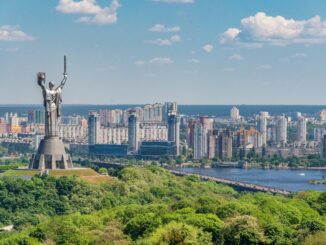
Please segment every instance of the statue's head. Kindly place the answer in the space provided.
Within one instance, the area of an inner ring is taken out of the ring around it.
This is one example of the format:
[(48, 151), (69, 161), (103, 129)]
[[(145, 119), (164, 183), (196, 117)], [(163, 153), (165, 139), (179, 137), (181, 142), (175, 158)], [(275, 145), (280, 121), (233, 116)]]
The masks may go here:
[(50, 82), (49, 81), (49, 86), (50, 90), (54, 90), (53, 89), (55, 85), (54, 83)]

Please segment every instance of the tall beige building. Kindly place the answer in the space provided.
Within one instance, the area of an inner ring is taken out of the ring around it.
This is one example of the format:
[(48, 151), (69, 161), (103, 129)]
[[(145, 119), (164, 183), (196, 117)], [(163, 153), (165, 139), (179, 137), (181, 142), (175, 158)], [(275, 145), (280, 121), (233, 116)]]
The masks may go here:
[(320, 121), (322, 122), (326, 122), (326, 110), (324, 109), (320, 111)]
[(236, 121), (240, 120), (240, 113), (238, 108), (234, 106), (233, 106), (231, 110), (230, 111), (230, 116), (231, 120)]
[(278, 145), (283, 146), (287, 143), (287, 118), (283, 115), (277, 117), (276, 128), (276, 141)]
[(301, 116), (302, 117), (298, 117), (297, 126), (297, 142), (302, 144), (306, 143), (307, 131), (307, 121), (305, 117)]
[(269, 114), (268, 112), (260, 112), (260, 115), (258, 117), (257, 130), (261, 133), (262, 141), (262, 146), (266, 146), (267, 142), (267, 126), (268, 122)]

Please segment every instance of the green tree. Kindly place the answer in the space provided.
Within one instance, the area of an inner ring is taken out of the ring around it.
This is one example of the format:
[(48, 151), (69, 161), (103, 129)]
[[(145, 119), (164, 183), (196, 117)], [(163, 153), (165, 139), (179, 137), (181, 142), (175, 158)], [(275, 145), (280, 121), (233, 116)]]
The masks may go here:
[(135, 240), (139, 237), (140, 237), (147, 233), (151, 233), (153, 231), (160, 225), (161, 225), (161, 219), (156, 215), (153, 213), (147, 213), (143, 214), (140, 214), (131, 219), (126, 225), (124, 231), (131, 236), (132, 239)]
[(102, 168), (104, 167), (100, 168), (98, 172), (103, 175), (107, 175), (108, 173), (108, 172), (107, 168)]
[(149, 238), (144, 240), (139, 244), (149, 244), (158, 245), (162, 244), (185, 245), (183, 244), (192, 245), (196, 245), (203, 244), (208, 245), (212, 244), (211, 239), (211, 234), (204, 232), (199, 228), (189, 225), (182, 223), (178, 223), (174, 221), (166, 225), (157, 229)]
[(225, 225), (221, 231), (221, 243), (226, 245), (230, 244), (239, 245), (246, 245), (261, 244), (265, 242), (265, 238), (263, 233), (260, 227), (259, 227), (257, 219), (253, 217), (245, 215), (246, 216), (239, 216), (231, 219), (227, 221)]

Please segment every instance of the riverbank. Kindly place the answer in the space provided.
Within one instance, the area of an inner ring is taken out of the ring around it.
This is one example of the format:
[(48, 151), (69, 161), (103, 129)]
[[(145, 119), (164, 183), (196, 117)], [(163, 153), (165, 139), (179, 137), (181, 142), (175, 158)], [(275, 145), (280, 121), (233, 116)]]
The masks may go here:
[(175, 170), (189, 173), (196, 174), (232, 180), (241, 182), (245, 182), (259, 185), (273, 187), (285, 190), (296, 192), (304, 191), (309, 190), (313, 190), (326, 191), (326, 185), (321, 185), (313, 184), (309, 183), (309, 180), (318, 180), (323, 179), (323, 176), (326, 176), (326, 170), (306, 169), (274, 169), (252, 168), (200, 168), (189, 167), (185, 168), (178, 168)]
[(272, 165), (264, 165), (257, 163), (246, 163), (246, 164), (235, 162), (228, 162), (226, 163), (214, 163), (205, 165), (198, 163), (187, 163), (179, 164), (175, 165), (175, 167), (180, 168), (188, 167), (199, 168), (233, 168), (254, 169), (269, 169), (288, 170), (326, 170), (326, 166), (324, 167), (314, 167), (298, 166), (294, 167), (283, 165), (276, 166)]

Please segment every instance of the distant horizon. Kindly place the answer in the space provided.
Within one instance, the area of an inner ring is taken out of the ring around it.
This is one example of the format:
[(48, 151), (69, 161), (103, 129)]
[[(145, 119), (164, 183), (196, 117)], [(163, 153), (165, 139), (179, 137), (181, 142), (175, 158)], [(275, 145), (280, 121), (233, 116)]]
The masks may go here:
[[(326, 109), (326, 105), (243, 105), (236, 105), (232, 104), (228, 105), (204, 105), (196, 104), (190, 105), (178, 104), (178, 110), (180, 115), (186, 115), (190, 116), (197, 115), (205, 115), (215, 117), (227, 117), (230, 115), (230, 111), (233, 106), (237, 106), (240, 111), (240, 115), (247, 117), (246, 116), (258, 115), (262, 111), (267, 111), (271, 115), (277, 115), (284, 114), (295, 118), (296, 112), (300, 112), (304, 115), (311, 116), (317, 116), (321, 110)], [(109, 104), (105, 105), (85, 104), (63, 104), (62, 109), (62, 113), (64, 116), (73, 115), (81, 115), (86, 117), (90, 111), (98, 111), (108, 109), (117, 109), (124, 110), (135, 107), (142, 107), (146, 104)], [(38, 110), (43, 109), (43, 104), (21, 104), (1, 105), (0, 103), (0, 116), (7, 112), (14, 112), (20, 114), (24, 114), (31, 110)]]
[[(326, 106), (326, 104), (180, 104), (176, 101), (166, 101), (162, 102), (142, 103), (129, 103), (123, 104), (125, 103), (107, 104), (96, 104), (88, 103), (84, 104), (84, 103), (79, 104), (75, 103), (70, 103), (62, 104), (62, 106), (113, 106), (138, 106), (159, 103), (163, 104), (166, 102), (177, 102), (178, 107), (179, 106)], [(27, 104), (20, 103), (16, 104), (4, 104), (0, 103), (0, 106), (41, 106), (43, 107), (42, 103), (36, 104), (35, 103)]]

